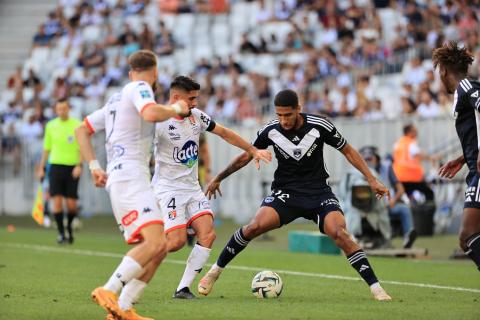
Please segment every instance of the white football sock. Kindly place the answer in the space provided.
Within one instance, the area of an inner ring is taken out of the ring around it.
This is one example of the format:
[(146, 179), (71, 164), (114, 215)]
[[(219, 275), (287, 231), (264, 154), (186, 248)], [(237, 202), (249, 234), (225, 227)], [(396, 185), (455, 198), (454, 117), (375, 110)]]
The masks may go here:
[(182, 278), (177, 289), (177, 291), (185, 287), (190, 287), (195, 277), (201, 270), (207, 261), (210, 255), (211, 249), (203, 247), (198, 244), (196, 244), (192, 250), (188, 258), (185, 270)]
[(119, 306), (123, 310), (128, 310), (132, 308), (133, 304), (137, 303), (144, 290), (147, 285), (148, 284), (135, 278), (128, 282), (125, 286), (122, 291), (118, 301)]
[(114, 272), (108, 281), (103, 287), (106, 289), (118, 294), (123, 287), (134, 278), (140, 276), (143, 271), (142, 267), (139, 263), (129, 256), (125, 256), (120, 264)]

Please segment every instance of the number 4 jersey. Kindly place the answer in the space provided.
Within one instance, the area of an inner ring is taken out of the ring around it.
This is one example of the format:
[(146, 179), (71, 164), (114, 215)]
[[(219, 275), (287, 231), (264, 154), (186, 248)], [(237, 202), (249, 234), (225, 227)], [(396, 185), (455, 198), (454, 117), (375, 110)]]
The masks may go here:
[(212, 131), (215, 127), (215, 123), (208, 115), (197, 109), (192, 109), (192, 115), (184, 119), (172, 118), (166, 121), (157, 123), (155, 131), (155, 173), (152, 182), (156, 193), (170, 191), (193, 191), (200, 190), (198, 179), (199, 139), (201, 133), (207, 131)]

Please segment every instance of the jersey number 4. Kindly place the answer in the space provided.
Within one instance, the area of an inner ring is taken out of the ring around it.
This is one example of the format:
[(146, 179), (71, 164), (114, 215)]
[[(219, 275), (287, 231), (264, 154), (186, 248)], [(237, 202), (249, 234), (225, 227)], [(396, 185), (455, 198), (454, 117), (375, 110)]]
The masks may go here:
[(171, 198), (170, 202), (168, 203), (167, 208), (170, 208), (174, 210), (176, 209), (175, 200), (175, 198)]

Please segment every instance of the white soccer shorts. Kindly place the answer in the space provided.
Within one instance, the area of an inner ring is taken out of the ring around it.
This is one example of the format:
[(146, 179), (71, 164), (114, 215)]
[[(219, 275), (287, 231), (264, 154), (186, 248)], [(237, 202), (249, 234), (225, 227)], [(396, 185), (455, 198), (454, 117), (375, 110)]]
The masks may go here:
[(155, 202), (155, 198), (153, 190), (147, 178), (145, 181), (133, 180), (113, 182), (108, 188), (113, 211), (118, 225), (123, 234), (125, 239), (128, 244), (133, 244), (141, 241), (142, 237), (140, 233), (144, 227), (154, 224), (163, 224), (162, 215)]
[(190, 192), (182, 191), (175, 191), (155, 192), (156, 199), (163, 216), (163, 220), (165, 224), (165, 234), (177, 229), (189, 227), (194, 220), (204, 215), (210, 215), (213, 219), (214, 215), (211, 209), (209, 201), (203, 192), (200, 190)]

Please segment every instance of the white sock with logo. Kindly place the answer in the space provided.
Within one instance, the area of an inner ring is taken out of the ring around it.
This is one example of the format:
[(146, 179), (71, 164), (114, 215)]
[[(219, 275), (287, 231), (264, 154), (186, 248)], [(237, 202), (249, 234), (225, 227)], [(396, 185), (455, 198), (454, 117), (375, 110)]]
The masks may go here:
[(211, 249), (196, 244), (192, 250), (188, 258), (185, 270), (182, 278), (177, 289), (177, 291), (185, 287), (190, 287), (196, 275), (200, 272), (207, 261), (210, 255)]
[(119, 306), (123, 310), (128, 310), (132, 308), (133, 304), (137, 303), (139, 299), (147, 285), (148, 284), (137, 279), (133, 279), (126, 284), (122, 291), (118, 301)]
[(118, 294), (125, 285), (133, 279), (141, 275), (143, 271), (142, 267), (139, 263), (129, 256), (125, 256), (120, 264), (114, 272), (108, 281), (103, 287), (105, 289), (113, 292)]

